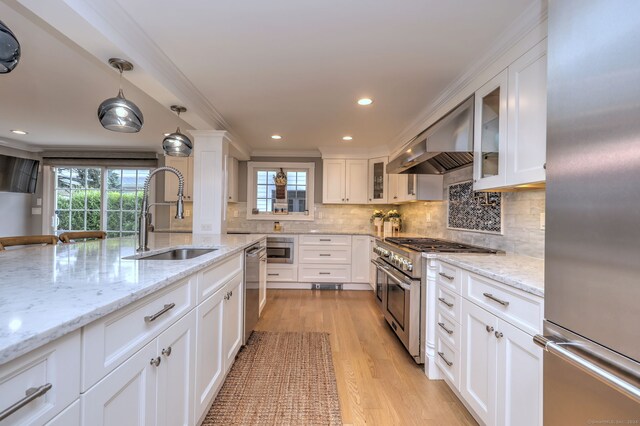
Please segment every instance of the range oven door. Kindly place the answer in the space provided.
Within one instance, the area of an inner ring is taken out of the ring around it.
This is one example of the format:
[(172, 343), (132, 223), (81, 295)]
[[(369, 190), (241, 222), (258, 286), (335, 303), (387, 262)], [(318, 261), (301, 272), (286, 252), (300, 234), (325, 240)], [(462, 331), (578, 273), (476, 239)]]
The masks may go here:
[(386, 290), (384, 296), (384, 314), (385, 318), (411, 355), (417, 363), (424, 363), (420, 349), (420, 295), (421, 289), (419, 280), (409, 278), (390, 266), (389, 269), (382, 269), (387, 276), (387, 281)]

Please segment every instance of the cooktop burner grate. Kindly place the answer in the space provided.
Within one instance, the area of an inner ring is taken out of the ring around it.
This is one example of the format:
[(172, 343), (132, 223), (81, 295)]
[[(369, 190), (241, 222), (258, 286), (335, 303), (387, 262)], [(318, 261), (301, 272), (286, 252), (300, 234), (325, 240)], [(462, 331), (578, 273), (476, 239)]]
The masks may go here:
[(399, 237), (395, 238), (387, 238), (384, 240), (412, 250), (420, 252), (447, 253), (480, 253), (495, 254), (501, 252), (498, 250), (492, 249), (464, 244), (455, 242), (430, 238), (408, 238)]

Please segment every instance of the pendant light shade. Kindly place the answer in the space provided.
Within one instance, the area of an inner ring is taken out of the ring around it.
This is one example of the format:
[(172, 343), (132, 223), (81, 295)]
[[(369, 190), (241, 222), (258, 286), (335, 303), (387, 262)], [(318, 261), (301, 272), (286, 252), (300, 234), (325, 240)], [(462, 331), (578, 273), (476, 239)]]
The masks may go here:
[(10, 73), (18, 64), (21, 54), (21, 48), (17, 39), (11, 30), (0, 20), (0, 74)]
[[(166, 155), (180, 157), (187, 157), (191, 154), (193, 147), (191, 140), (187, 136), (183, 134), (178, 126), (177, 131), (168, 135), (163, 139), (163, 149)], [(181, 112), (186, 112), (186, 108), (181, 106), (171, 105), (171, 110), (177, 113), (178, 118)]]
[[(138, 132), (142, 129), (144, 122), (144, 118), (140, 109), (131, 101), (125, 99), (121, 86), (117, 96), (106, 100), (101, 103), (98, 109), (98, 117), (102, 126), (108, 130), (125, 133), (134, 133)], [(120, 74), (120, 83), (122, 79), (122, 73), (133, 69), (133, 65), (129, 62), (121, 59), (113, 58), (108, 61), (111, 66), (119, 70)]]

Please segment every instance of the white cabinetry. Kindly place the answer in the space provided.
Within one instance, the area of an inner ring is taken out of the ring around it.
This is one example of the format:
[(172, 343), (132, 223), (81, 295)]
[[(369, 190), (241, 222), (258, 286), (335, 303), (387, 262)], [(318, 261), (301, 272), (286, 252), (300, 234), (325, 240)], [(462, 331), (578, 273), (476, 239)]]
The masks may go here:
[(507, 68), (475, 92), (474, 167), (474, 190), (483, 190), (543, 182), (545, 178), (546, 144), (546, 61), (546, 38), (515, 61)]
[[(1, 424), (6, 425), (42, 425), (53, 418), (80, 396), (80, 331), (76, 331), (14, 360), (0, 366), (0, 413), (20, 401), (27, 402), (24, 406), (8, 416)], [(79, 416), (72, 421), (79, 422)], [(36, 389), (40, 392), (30, 393)], [(71, 415), (67, 414), (66, 419)]]
[(299, 239), (299, 262), (298, 278), (300, 282), (339, 283), (346, 283), (351, 282), (351, 273), (352, 237), (348, 235), (301, 235)]
[(243, 278), (242, 274), (239, 274), (228, 282), (223, 291), (225, 292), (224, 298), (223, 319), (224, 328), (223, 333), (223, 351), (225, 366), (225, 375), (231, 367), (239, 350), (243, 343), (244, 331), (244, 323)]
[(387, 202), (388, 184), (388, 176), (386, 172), (386, 168), (388, 161), (388, 157), (378, 157), (380, 158), (368, 159), (368, 165), (369, 169), (368, 174), (368, 202), (371, 204), (383, 204)]
[(354, 160), (328, 159), (323, 161), (323, 203), (328, 204), (367, 204), (368, 184), (367, 176), (368, 170), (368, 160)]
[(227, 157), (227, 196), (228, 202), (238, 202), (238, 160), (233, 157)]
[(370, 257), (371, 249), (369, 236), (353, 236), (352, 239), (351, 252), (352, 250), (351, 259), (352, 266), (351, 269), (351, 281), (355, 283), (370, 283)]
[[(165, 156), (165, 165), (175, 168), (182, 173), (184, 180), (184, 184), (183, 193), (185, 201), (192, 201), (193, 197), (193, 156), (183, 157)], [(175, 175), (170, 173), (164, 175), (165, 182), (164, 187), (164, 201), (177, 201), (178, 186), (179, 180)]]
[(542, 349), (533, 344), (533, 335), (542, 331), (543, 303), (541, 298), (449, 264), (439, 261), (437, 265), (436, 288), (436, 356), (435, 363), (448, 383), (462, 398), (481, 422), (490, 425), (525, 425), (538, 426), (542, 424)]

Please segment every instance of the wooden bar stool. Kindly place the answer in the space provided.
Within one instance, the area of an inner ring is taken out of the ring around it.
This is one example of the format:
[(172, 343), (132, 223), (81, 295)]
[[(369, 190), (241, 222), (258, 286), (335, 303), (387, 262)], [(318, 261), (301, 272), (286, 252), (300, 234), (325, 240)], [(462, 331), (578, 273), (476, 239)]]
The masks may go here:
[(5, 247), (26, 245), (34, 245), (38, 244), (43, 245), (56, 245), (58, 242), (58, 238), (54, 235), (35, 235), (33, 236), (25, 236), (3, 237), (0, 238), (0, 250), (4, 250)]
[(81, 239), (106, 239), (106, 232), (102, 231), (78, 231), (76, 232), (66, 232), (59, 235), (60, 240), (63, 243), (69, 243), (76, 240)]

